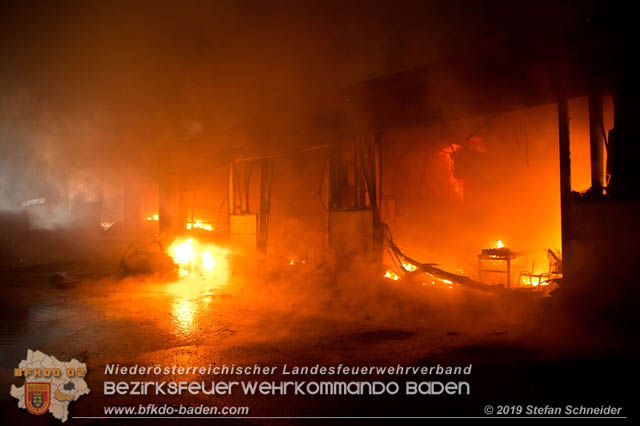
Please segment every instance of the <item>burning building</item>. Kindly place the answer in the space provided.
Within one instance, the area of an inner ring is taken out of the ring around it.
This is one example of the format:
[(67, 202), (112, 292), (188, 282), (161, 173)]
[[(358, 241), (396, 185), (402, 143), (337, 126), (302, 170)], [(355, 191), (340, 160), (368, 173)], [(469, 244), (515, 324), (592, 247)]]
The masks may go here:
[[(141, 4), (119, 7), (99, 4), (86, 10), (60, 6), (66, 17), (54, 23), (45, 9), (37, 13), (15, 7), (26, 26), (24, 50), (13, 35), (2, 40), (0, 53), (9, 60), (7, 96), (0, 100), (0, 227), (0, 269), (5, 285), (7, 331), (0, 331), (0, 340), (16, 349), (0, 361), (18, 365), (17, 353), (36, 347), (88, 362), (88, 387), (101, 389), (111, 362), (189, 366), (185, 381), (207, 379), (218, 365), (245, 376), (296, 364), (333, 365), (408, 365), (431, 376), (440, 364), (478, 373), (483, 389), (468, 396), (465, 414), (477, 415), (477, 407), (502, 400), (506, 387), (519, 405), (526, 399), (547, 404), (541, 397), (573, 403), (575, 394), (590, 401), (582, 368), (596, 357), (623, 370), (636, 348), (625, 339), (636, 331), (630, 318), (637, 304), (634, 266), (638, 255), (636, 147), (632, 130), (635, 98), (629, 27), (614, 6), (548, 5), (543, 13), (504, 3), (489, 6), (461, 2), (461, 7), (425, 2), (355, 4), (216, 4), (210, 2)], [(377, 416), (396, 415), (399, 406), (409, 415), (424, 416), (422, 403), (433, 413), (452, 415), (457, 403), (386, 396), (306, 404), (284, 394), (258, 403), (261, 415), (278, 417), (283, 400), (310, 418), (329, 412), (347, 418), (365, 406)], [(107, 395), (82, 408), (90, 418), (107, 397), (114, 406), (130, 404), (126, 397)], [(424, 373), (394, 374), (380, 379), (413, 383)], [(209, 404), (214, 396), (182, 396), (180, 402)], [(256, 404), (254, 396), (236, 395), (238, 403)], [(176, 403), (165, 395), (145, 403)], [(611, 389), (616, 385), (609, 376), (597, 378)], [(573, 380), (558, 386), (559, 372)], [(39, 334), (44, 327), (52, 330), (47, 340)], [(184, 380), (170, 369), (171, 380)]]
[[(629, 82), (623, 50), (607, 23), (587, 21), (567, 29), (562, 38), (532, 37), (514, 40), (486, 56), (470, 56), (371, 80), (346, 89), (343, 100), (360, 115), (361, 137), (369, 138), (376, 160), (375, 178), (367, 179), (365, 163), (362, 181), (376, 187), (378, 197), (373, 204), (373, 234), (382, 243), (382, 215), (415, 252), (428, 259), (449, 265), (451, 272), (465, 270), (482, 282), (482, 271), (507, 274), (501, 282), (507, 287), (532, 286), (532, 276), (539, 281), (562, 272), (562, 282), (572, 294), (588, 293), (608, 281), (607, 294), (616, 294), (620, 302), (629, 292), (630, 268), (638, 254), (633, 244), (620, 244), (622, 234), (638, 232), (629, 221), (615, 219), (623, 208), (625, 218), (634, 217), (634, 193), (622, 158), (635, 157), (634, 148), (623, 140), (627, 121)], [(483, 249), (478, 261), (506, 261), (506, 270), (475, 268), (472, 263), (479, 248), (492, 246), (498, 239), (497, 248)], [(520, 257), (527, 258), (515, 280), (511, 265)], [(502, 237), (525, 252), (519, 254), (502, 247)], [(605, 59), (592, 53), (596, 46), (606, 46)]]

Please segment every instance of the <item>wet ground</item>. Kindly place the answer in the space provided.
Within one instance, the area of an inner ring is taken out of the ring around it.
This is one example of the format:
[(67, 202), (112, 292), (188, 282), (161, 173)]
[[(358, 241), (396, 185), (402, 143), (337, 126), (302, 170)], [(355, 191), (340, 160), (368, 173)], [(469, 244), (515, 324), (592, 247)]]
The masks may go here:
[[(88, 364), (87, 382), (92, 392), (70, 405), (70, 416), (102, 416), (104, 406), (165, 401), (156, 397), (116, 397), (103, 395), (104, 366), (109, 363), (152, 365), (199, 365), (220, 364), (280, 366), (288, 365), (435, 365), (474, 365), (471, 397), (248, 397), (240, 395), (181, 398), (179, 403), (250, 407), (250, 416), (481, 416), (485, 404), (572, 401), (624, 405), (627, 398), (617, 385), (633, 363), (635, 354), (618, 348), (626, 345), (598, 333), (578, 333), (568, 318), (562, 316), (549, 300), (500, 298), (459, 289), (423, 290), (421, 286), (399, 289), (396, 283), (353, 282), (342, 287), (328, 284), (320, 272), (297, 270), (240, 276), (222, 284), (196, 280), (169, 282), (154, 278), (132, 277), (124, 279), (84, 270), (70, 270), (61, 282), (51, 282), (52, 269), (1, 272), (3, 292), (0, 334), (0, 399), (3, 415), (11, 424), (27, 421), (39, 424), (57, 423), (50, 415), (35, 417), (18, 408), (9, 394), (10, 384), (21, 384), (11, 373), (29, 349), (38, 349), (63, 361), (75, 358)], [(252, 418), (241, 422), (290, 424), (299, 421)], [(70, 419), (73, 424), (126, 422), (102, 420)], [(194, 375), (173, 377), (180, 380), (212, 380)], [(126, 420), (127, 424), (140, 424), (140, 420)]]

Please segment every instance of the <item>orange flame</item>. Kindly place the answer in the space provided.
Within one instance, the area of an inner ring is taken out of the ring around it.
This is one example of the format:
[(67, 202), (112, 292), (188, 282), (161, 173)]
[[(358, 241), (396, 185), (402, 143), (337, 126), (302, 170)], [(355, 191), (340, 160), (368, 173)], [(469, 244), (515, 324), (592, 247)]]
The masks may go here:
[(390, 270), (387, 270), (385, 273), (384, 277), (391, 280), (395, 281), (399, 280), (400, 277), (394, 272)]
[(208, 231), (213, 231), (213, 225), (209, 223), (205, 223), (200, 220), (196, 220), (193, 222), (189, 222), (185, 225), (187, 230), (196, 229), (200, 229)]
[(203, 244), (193, 238), (177, 239), (168, 247), (168, 252), (177, 266), (180, 277), (199, 276), (205, 278), (213, 277), (215, 275), (226, 278), (228, 274), (226, 258), (227, 254), (226, 250), (211, 244)]
[(411, 272), (415, 271), (417, 270), (417, 266), (410, 263), (402, 263), (402, 266), (406, 271)]
[(455, 176), (454, 169), (454, 161), (455, 153), (461, 149), (461, 146), (457, 144), (450, 144), (443, 149), (440, 153), (443, 157), (445, 161), (447, 169), (448, 179), (454, 193), (460, 200), (464, 200), (464, 191), (463, 180)]

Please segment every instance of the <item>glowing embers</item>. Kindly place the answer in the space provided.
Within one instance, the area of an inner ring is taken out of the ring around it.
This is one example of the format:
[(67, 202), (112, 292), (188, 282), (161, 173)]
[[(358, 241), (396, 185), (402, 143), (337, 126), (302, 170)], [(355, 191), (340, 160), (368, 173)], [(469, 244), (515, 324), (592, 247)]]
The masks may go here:
[(210, 223), (206, 223), (200, 220), (195, 220), (192, 222), (187, 222), (186, 225), (186, 229), (188, 230), (195, 229), (199, 229), (207, 231), (212, 231), (214, 230), (214, 226)]
[(529, 287), (536, 288), (536, 287), (549, 285), (549, 281), (551, 278), (550, 274), (544, 273), (520, 272), (519, 283), (518, 282), (519, 287)]
[[(397, 273), (390, 269), (385, 270), (384, 278), (391, 280), (396, 281), (398, 281), (401, 277)], [(403, 262), (401, 263), (402, 269), (401, 273), (402, 272), (413, 272), (417, 270), (418, 268), (417, 266), (407, 262)]]
[[(426, 275), (431, 279), (430, 284), (435, 286), (437, 285), (441, 286), (443, 285), (447, 287), (445, 288), (452, 289), (453, 289), (455, 284), (453, 281), (439, 278), (434, 275), (430, 274)], [(421, 285), (425, 286), (428, 284), (424, 281)]]
[(385, 273), (384, 278), (396, 281), (400, 279), (400, 276), (394, 272), (388, 269)]
[(547, 249), (547, 267), (544, 266), (544, 262), (538, 262), (538, 264), (542, 263), (543, 267), (537, 267), (535, 261), (534, 261), (530, 270), (521, 272), (518, 281), (518, 286), (521, 288), (538, 289), (556, 284), (556, 280), (562, 277), (562, 273), (561, 258), (553, 250)]
[(508, 258), (513, 258), (517, 257), (515, 253), (511, 251), (508, 247), (506, 247), (502, 240), (498, 240), (492, 248), (482, 249), (480, 257), (484, 259), (491, 259), (502, 260)]
[(403, 261), (402, 265), (403, 269), (404, 269), (409, 272), (413, 272), (417, 270), (417, 266), (410, 263), (404, 263)]
[(227, 251), (219, 247), (212, 244), (204, 244), (193, 238), (183, 238), (175, 240), (169, 247), (168, 253), (171, 257), (178, 268), (179, 277), (224, 278), (225, 282), (228, 274)]
[(304, 259), (299, 259), (294, 257), (290, 257), (288, 263), (289, 266), (293, 266), (302, 264), (306, 264), (306, 260)]
[(154, 215), (150, 215), (145, 218), (146, 221), (158, 221), (159, 219), (159, 214), (152, 214)]

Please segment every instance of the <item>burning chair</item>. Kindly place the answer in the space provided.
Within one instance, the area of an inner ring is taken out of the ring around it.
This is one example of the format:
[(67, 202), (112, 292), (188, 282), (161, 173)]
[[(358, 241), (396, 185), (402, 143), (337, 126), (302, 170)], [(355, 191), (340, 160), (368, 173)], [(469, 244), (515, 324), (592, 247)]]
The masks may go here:
[(548, 271), (535, 274), (535, 262), (533, 265), (531, 271), (522, 271), (519, 276), (518, 285), (523, 285), (529, 287), (535, 288), (548, 285), (553, 280), (562, 276), (562, 261), (556, 253), (549, 248), (546, 252), (549, 266)]

